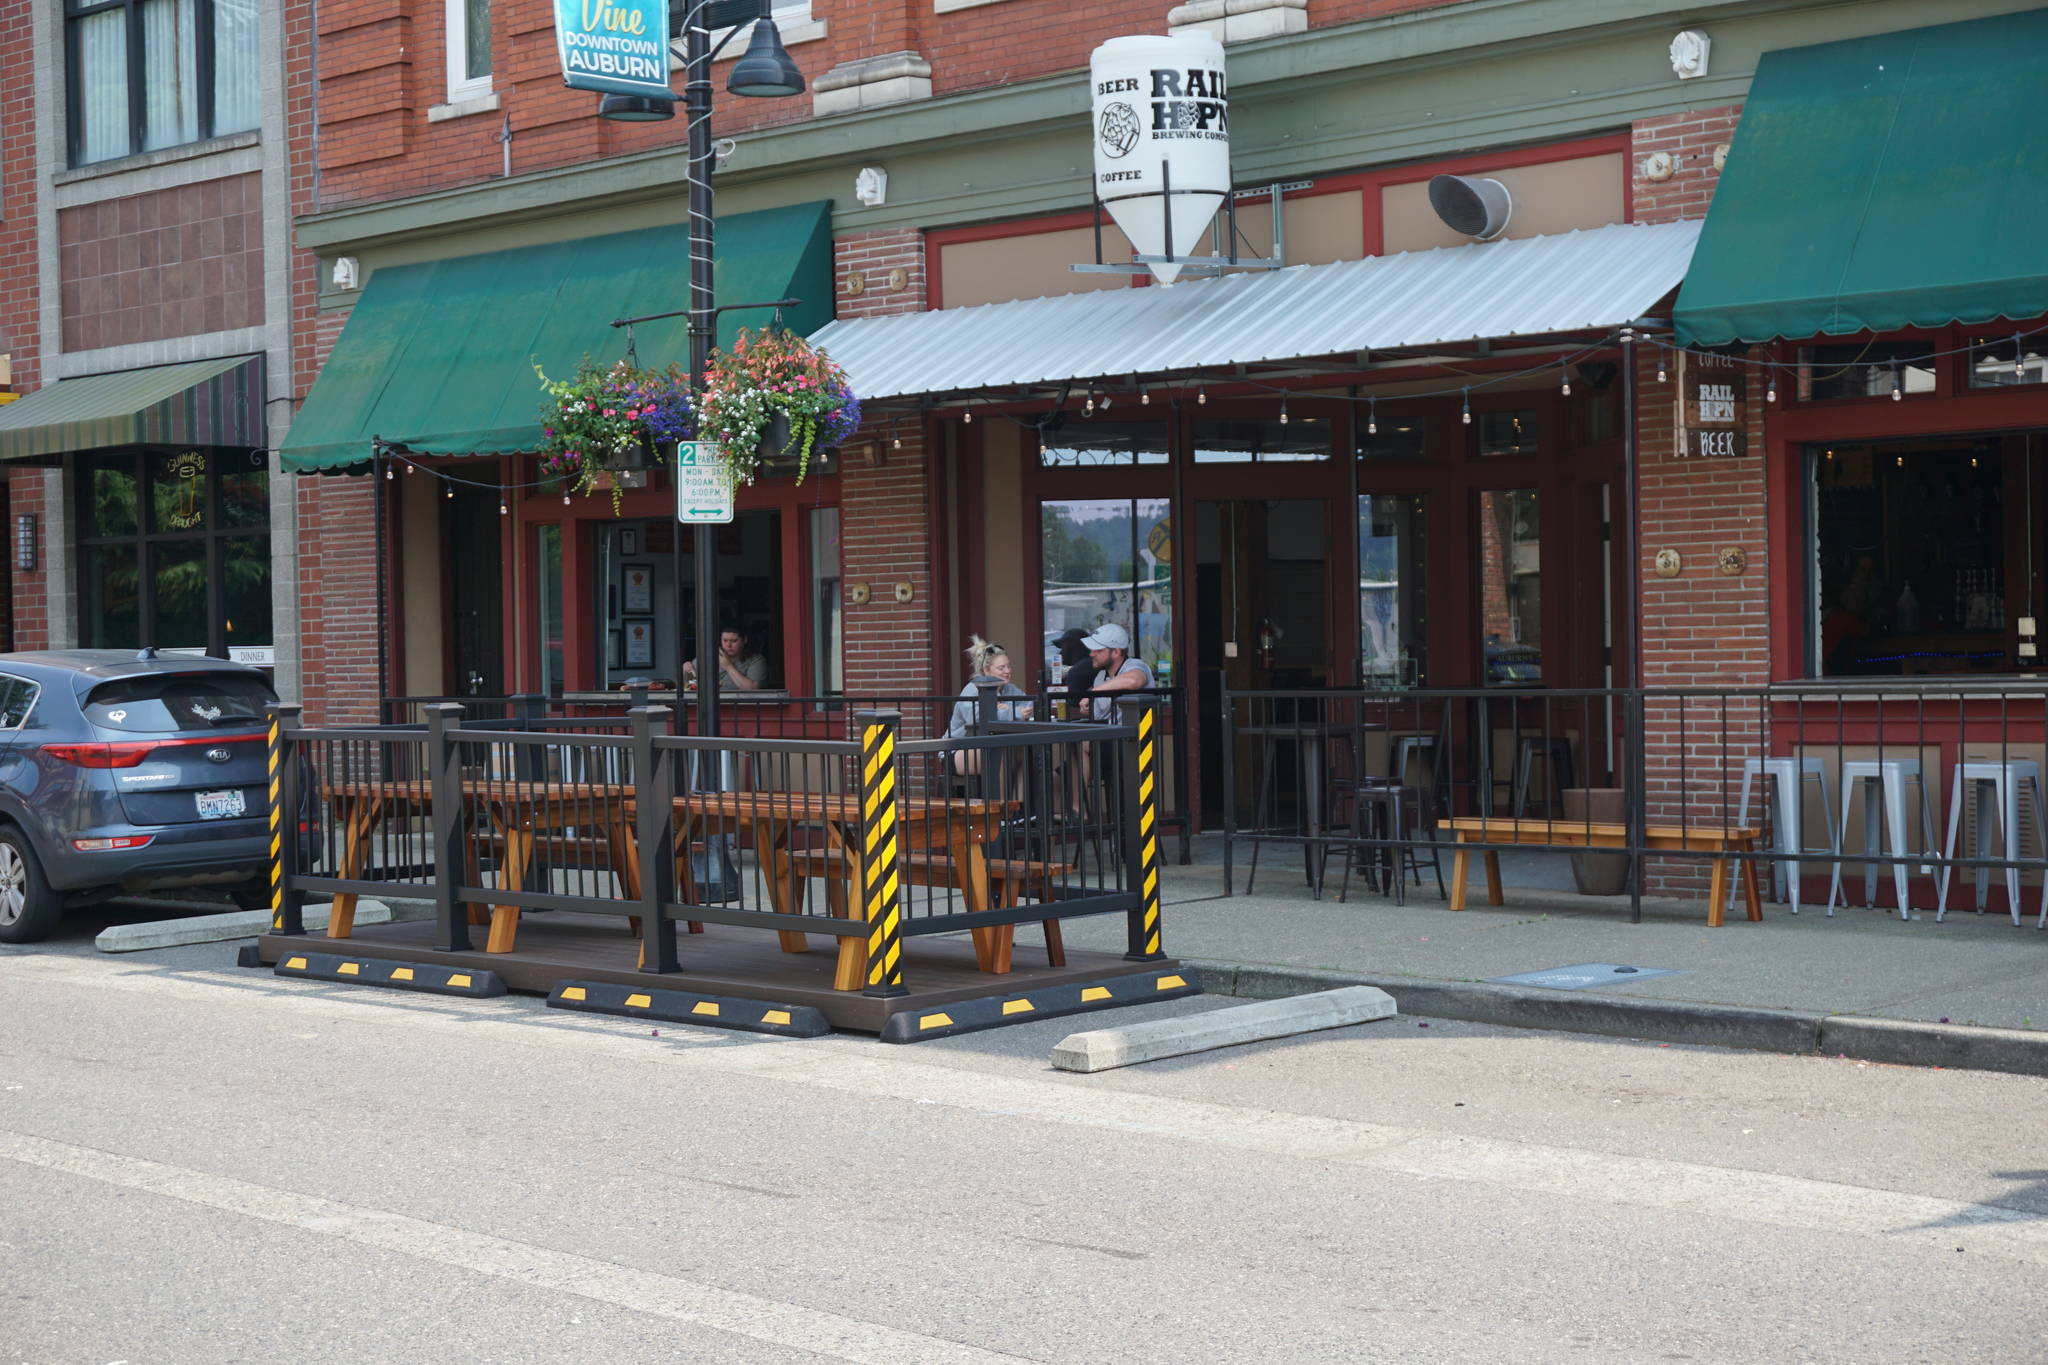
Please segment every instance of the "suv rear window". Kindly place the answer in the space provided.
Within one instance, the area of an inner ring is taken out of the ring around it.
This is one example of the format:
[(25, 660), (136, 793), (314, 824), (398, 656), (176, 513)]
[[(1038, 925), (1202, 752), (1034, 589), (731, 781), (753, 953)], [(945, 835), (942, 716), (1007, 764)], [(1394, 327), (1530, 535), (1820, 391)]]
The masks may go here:
[(272, 690), (261, 677), (237, 673), (174, 674), (123, 679), (98, 686), (88, 696), (83, 710), (93, 724), (115, 730), (143, 733), (210, 730), (236, 726), (263, 725), (267, 720), (265, 708), (276, 699)]

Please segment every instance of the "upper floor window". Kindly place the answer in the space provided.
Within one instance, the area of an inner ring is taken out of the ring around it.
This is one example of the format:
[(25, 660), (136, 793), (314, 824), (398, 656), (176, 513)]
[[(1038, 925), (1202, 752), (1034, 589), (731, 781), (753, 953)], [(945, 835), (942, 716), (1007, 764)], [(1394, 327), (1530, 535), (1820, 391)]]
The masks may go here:
[(257, 0), (67, 0), (68, 121), (72, 164), (81, 165), (254, 129), (259, 123)]
[(447, 100), (452, 103), (489, 94), (492, 88), (491, 23), (491, 0), (445, 0), (447, 68)]

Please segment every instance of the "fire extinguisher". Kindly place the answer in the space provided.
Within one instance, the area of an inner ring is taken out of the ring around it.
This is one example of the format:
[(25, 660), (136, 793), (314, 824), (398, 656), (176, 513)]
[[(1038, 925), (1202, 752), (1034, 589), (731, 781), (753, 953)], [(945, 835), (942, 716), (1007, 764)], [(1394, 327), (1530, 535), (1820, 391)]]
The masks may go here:
[(1272, 671), (1276, 666), (1276, 648), (1283, 632), (1268, 619), (1262, 618), (1257, 625), (1257, 653), (1259, 666), (1266, 671)]

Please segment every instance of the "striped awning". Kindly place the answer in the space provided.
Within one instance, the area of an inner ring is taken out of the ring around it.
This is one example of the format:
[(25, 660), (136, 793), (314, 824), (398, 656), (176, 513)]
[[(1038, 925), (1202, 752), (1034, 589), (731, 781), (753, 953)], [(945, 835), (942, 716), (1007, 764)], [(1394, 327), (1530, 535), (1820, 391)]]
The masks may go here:
[(264, 359), (260, 355), (191, 362), (61, 380), (0, 408), (0, 460), (48, 460), (68, 453), (129, 445), (211, 446), (265, 449), (268, 443), (264, 420)]

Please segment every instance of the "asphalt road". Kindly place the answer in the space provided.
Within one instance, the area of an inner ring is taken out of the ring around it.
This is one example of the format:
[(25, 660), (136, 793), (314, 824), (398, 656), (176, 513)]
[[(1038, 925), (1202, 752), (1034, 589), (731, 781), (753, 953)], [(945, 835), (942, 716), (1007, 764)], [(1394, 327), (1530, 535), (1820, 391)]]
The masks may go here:
[[(0, 949), (0, 1365), (448, 1361), (998, 1361), (2028, 1362), (2048, 1359), (2048, 1080), (1730, 1052), (1402, 1019), (1087, 1077), (1049, 1071), (1045, 1053), (1064, 1034), (1117, 1016), (1049, 1022), (902, 1048), (846, 1037), (791, 1042), (550, 1012), (533, 1000), (459, 1001), (293, 981), (231, 967), (229, 945), (111, 958), (90, 950), (91, 924), (42, 949)], [(1208, 999), (1153, 1006), (1129, 1018), (1229, 1005)]]

